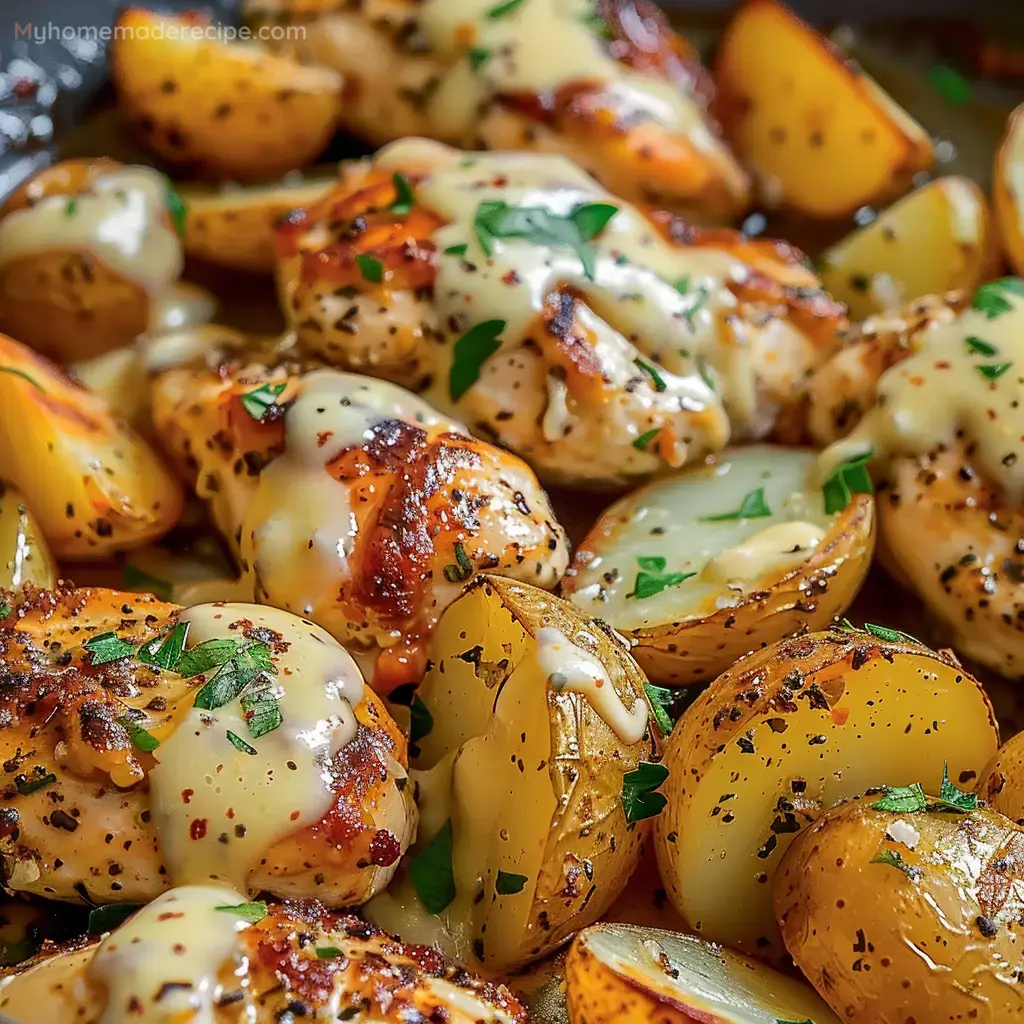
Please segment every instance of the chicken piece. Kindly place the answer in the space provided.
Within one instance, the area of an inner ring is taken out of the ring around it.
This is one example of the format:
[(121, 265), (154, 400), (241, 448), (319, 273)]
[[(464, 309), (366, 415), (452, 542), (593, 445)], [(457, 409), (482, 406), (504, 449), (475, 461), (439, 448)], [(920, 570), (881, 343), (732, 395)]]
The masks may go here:
[(0, 1010), (19, 1024), (62, 1020), (85, 1024), (172, 1020), (178, 1024), (278, 1024), (288, 1021), (408, 1024), (412, 1021), (443, 1021), (449, 1024), (525, 1024), (526, 1012), (506, 986), (474, 977), (430, 948), (408, 945), (349, 915), (332, 914), (312, 899), (269, 906), (245, 902), (242, 894), (220, 885), (196, 885), (167, 892), (100, 940), (86, 938), (62, 945), (47, 944), (40, 954), (0, 980)]
[(844, 311), (825, 294), (796, 251), (782, 243), (747, 240), (731, 230), (700, 231), (673, 215), (635, 208), (613, 197), (564, 157), (521, 153), (464, 154), (447, 146), (413, 139), (393, 144), (378, 153), (369, 172), (342, 184), (317, 205), (294, 215), (280, 231), (278, 274), (282, 305), (304, 349), (335, 364), (423, 389), (432, 403), (526, 458), (545, 480), (617, 487), (719, 450), (728, 442), (760, 438), (770, 431), (780, 408), (801, 398), (808, 374), (836, 349)]
[(104, 401), (70, 380), (61, 370), (19, 343), (0, 334), (0, 463), (4, 477), (23, 495), (53, 553), (60, 559), (96, 560), (158, 538), (174, 526), (183, 510), (183, 489), (143, 438), (113, 415)]
[(68, 587), (4, 595), (14, 606), (0, 622), (0, 642), (7, 685), (1, 698), (0, 760), (3, 767), (0, 852), (8, 890), (91, 904), (148, 902), (173, 885), (224, 877), (242, 891), (267, 891), (280, 896), (315, 897), (332, 906), (360, 903), (385, 886), (415, 832), (417, 815), (406, 785), (406, 741), (345, 650), (320, 628), (286, 612), (255, 605), (219, 603), (184, 609), (145, 595)]
[(233, 546), (256, 599), (313, 619), (351, 649), (381, 655), (373, 681), (379, 693), (421, 679), (426, 657), (424, 641), (442, 612), (477, 570), (500, 573), (550, 589), (557, 583), (569, 562), (565, 536), (531, 470), (516, 457), (468, 436), (464, 428), (394, 384), (329, 369), (310, 371), (300, 362), (286, 361), (271, 368), (225, 352), (219, 365), (186, 366), (161, 372), (152, 383), (155, 427), (211, 507), (214, 522)]
[[(288, 54), (338, 70), (347, 81), (340, 120), (351, 130), (378, 144), (409, 136), (425, 136), (464, 148), (537, 150), (564, 154), (589, 170), (610, 189), (633, 201), (654, 203), (713, 220), (730, 219), (748, 204), (750, 181), (721, 139), (706, 110), (714, 87), (691, 45), (672, 31), (660, 10), (648, 0), (589, 0), (388, 0), (353, 6), (304, 0), (249, 0), (243, 7), (249, 19), (276, 25), (275, 46)], [(301, 37), (279, 31), (280, 19), (301, 23)]]

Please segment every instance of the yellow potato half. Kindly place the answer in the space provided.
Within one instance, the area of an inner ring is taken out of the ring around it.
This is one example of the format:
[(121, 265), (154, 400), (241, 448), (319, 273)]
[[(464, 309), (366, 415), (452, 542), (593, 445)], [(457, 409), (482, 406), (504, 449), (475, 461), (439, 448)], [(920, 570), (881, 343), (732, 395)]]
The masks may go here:
[(172, 163), (197, 167), (222, 177), (252, 180), (271, 179), (313, 161), (331, 138), (340, 106), (342, 80), (333, 70), (306, 66), (265, 52), (254, 45), (228, 43), (205, 36), (206, 23), (190, 15), (175, 19), (132, 7), (119, 16), (111, 49), (111, 72), (121, 107), (153, 150)]
[(599, 924), (583, 930), (574, 941), (566, 962), (567, 1002), (570, 1024), (788, 1024), (838, 1024), (838, 1020), (809, 986), (729, 950), (677, 932), (615, 924)]
[(882, 211), (872, 223), (855, 231), (826, 251), (818, 261), (820, 274), (827, 289), (848, 306), (852, 318), (859, 320), (924, 296), (960, 289), (970, 294), (994, 271), (998, 260), (998, 245), (987, 201), (978, 186), (967, 178), (952, 176), (935, 179)]
[(1024, 103), (1014, 110), (1008, 119), (1006, 133), (997, 152), (992, 189), (994, 209), (1004, 250), (1010, 263), (1017, 274), (1024, 274)]
[(929, 134), (838, 49), (777, 0), (748, 0), (738, 9), (719, 44), (713, 73), (718, 91), (716, 110), (726, 135), (741, 160), (756, 173), (765, 202), (787, 206), (814, 217), (838, 219), (865, 204), (882, 202), (906, 189), (916, 173), (931, 166), (933, 152)]
[(991, 762), (983, 771), (977, 789), (979, 796), (985, 800), (990, 808), (1001, 813), (1019, 824), (1024, 824), (1024, 733), (1019, 733), (1005, 742)]
[(655, 844), (661, 874), (669, 895), (689, 926), (703, 937), (778, 963), (785, 955), (770, 904), (770, 881), (793, 837), (837, 801), (885, 784), (905, 785), (924, 777), (940, 779), (945, 761), (952, 779), (970, 784), (994, 754), (999, 735), (983, 688), (949, 656), (935, 653), (910, 639), (873, 625), (882, 635), (845, 627), (781, 641), (743, 659), (717, 679), (683, 714), (665, 745), (667, 807), (655, 821)]
[(24, 495), (12, 484), (0, 479), (0, 589), (19, 588), (28, 583), (44, 588), (53, 587), (58, 577), (58, 570), (36, 520), (29, 509)]

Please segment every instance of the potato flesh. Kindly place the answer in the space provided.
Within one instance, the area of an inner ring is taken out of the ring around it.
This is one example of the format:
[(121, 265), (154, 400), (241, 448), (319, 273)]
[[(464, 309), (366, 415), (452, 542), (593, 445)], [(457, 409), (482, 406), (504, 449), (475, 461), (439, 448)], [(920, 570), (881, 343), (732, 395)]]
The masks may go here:
[[(855, 671), (848, 657), (807, 672), (794, 700), (796, 711), (761, 708), (754, 719), (733, 727), (728, 710), (744, 705), (727, 694), (716, 699), (717, 683), (690, 708), (677, 726), (666, 750), (668, 806), (655, 822), (658, 862), (670, 896), (688, 923), (706, 938), (770, 960), (785, 955), (770, 904), (769, 882), (796, 832), (837, 801), (885, 784), (902, 785), (941, 778), (943, 762), (948, 762), (951, 778), (975, 778), (994, 752), (998, 738), (983, 691), (971, 678), (933, 657), (899, 652), (891, 666), (876, 647)], [(819, 710), (808, 693), (815, 682), (828, 704)], [(788, 662), (769, 670), (781, 680), (795, 663)], [(767, 651), (750, 659), (767, 661)], [(719, 728), (712, 725), (717, 709)]]
[(1011, 114), (1007, 124), (1007, 131), (997, 154), (993, 179), (993, 201), (999, 225), (999, 233), (1008, 259), (1015, 273), (1024, 275), (1024, 103)]
[(59, 573), (39, 526), (27, 505), (24, 495), (12, 485), (0, 480), (0, 588), (19, 588), (28, 582), (41, 587), (53, 587)]
[[(817, 460), (814, 452), (773, 446), (751, 446), (724, 453), (714, 466), (698, 466), (654, 483), (617, 502), (600, 520), (581, 547), (594, 557), (575, 558), (576, 573), (562, 587), (574, 603), (620, 630), (632, 630), (703, 616), (738, 603), (753, 589), (760, 589), (797, 566), (813, 552), (811, 547), (792, 553), (802, 531), (786, 532), (785, 542), (759, 543), (754, 537), (769, 528), (777, 538), (780, 524), (807, 523), (816, 530), (806, 535), (824, 538), (836, 516), (826, 514), (822, 491), (810, 481)], [(641, 558), (664, 557), (666, 573), (696, 574), (647, 598), (635, 596)], [(735, 512), (760, 488), (772, 516), (702, 522), (703, 517)], [(749, 556), (741, 552), (754, 539)]]

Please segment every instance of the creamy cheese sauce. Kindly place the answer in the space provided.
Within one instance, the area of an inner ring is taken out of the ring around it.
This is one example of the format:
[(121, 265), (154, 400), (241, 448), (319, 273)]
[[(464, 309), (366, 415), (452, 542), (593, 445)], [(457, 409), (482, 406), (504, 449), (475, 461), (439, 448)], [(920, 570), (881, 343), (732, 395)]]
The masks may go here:
[(1024, 296), (990, 283), (974, 299), (990, 312), (970, 307), (949, 324), (938, 324), (918, 337), (919, 350), (887, 371), (878, 382), (876, 404), (848, 436), (829, 447), (821, 456), (818, 475), (824, 480), (844, 462), (871, 449), (879, 460), (898, 455), (922, 455), (954, 440), (959, 430), (973, 443), (972, 462), (1017, 505), (1024, 499), (1024, 330)]
[(429, 405), (403, 389), (383, 381), (324, 369), (301, 378), (301, 392), (285, 413), (285, 449), (260, 474), (257, 492), (246, 514), (241, 546), (243, 559), (258, 578), (273, 582), (274, 602), (297, 614), (314, 615), (321, 601), (332, 600), (340, 581), (348, 578), (347, 560), (353, 549), (358, 525), (349, 497), (351, 483), (335, 480), (325, 467), (342, 452), (368, 441), (372, 427), (387, 420), (401, 420), (429, 429), (442, 424), (457, 432), (465, 432), (459, 425), (442, 417)]
[[(550, 294), (563, 286), (582, 296), (593, 311), (578, 312), (593, 338), (590, 348), (606, 385), (630, 392), (630, 400), (646, 406), (655, 415), (686, 414), (700, 447), (720, 448), (729, 437), (729, 401), (744, 405), (757, 377), (749, 349), (738, 345), (731, 352), (721, 343), (722, 320), (737, 309), (737, 301), (727, 284), (744, 280), (749, 270), (743, 262), (715, 248), (693, 247), (684, 252), (664, 239), (638, 210), (612, 196), (563, 156), (531, 153), (483, 153), (466, 159), (461, 153), (425, 140), (411, 139), (392, 144), (378, 153), (377, 166), (391, 170), (423, 169), (430, 175), (416, 187), (416, 201), (439, 214), (447, 223), (434, 234), (439, 257), (433, 302), (447, 337), (429, 396), (441, 408), (453, 404), (447, 387), (454, 341), (474, 324), (491, 319), (504, 320), (501, 355), (520, 348), (537, 330), (537, 320)], [(518, 238), (494, 238), (489, 259), (477, 238), (474, 220), (482, 203), (499, 201), (515, 207), (538, 208), (562, 218), (581, 205), (610, 202), (618, 211), (590, 244), (593, 252), (593, 281), (573, 248)], [(445, 248), (468, 244), (465, 256), (444, 253)], [(559, 412), (548, 416), (548, 430), (557, 429)], [(636, 362), (640, 358), (657, 372), (658, 380)], [(646, 427), (640, 421), (631, 425), (636, 438)]]
[[(817, 455), (810, 451), (770, 446), (751, 446), (724, 452), (713, 464), (694, 467), (649, 485), (618, 501), (603, 515), (575, 555), (573, 568), (563, 585), (568, 599), (616, 628), (627, 630), (700, 616), (740, 603), (751, 591), (762, 588), (805, 561), (827, 535), (835, 518), (825, 513), (823, 493), (813, 483)], [(761, 510), (771, 514), (747, 517), (738, 515), (749, 497), (763, 490)]]
[(238, 914), (216, 908), (238, 906), (246, 901), (237, 891), (223, 885), (183, 886), (161, 895), (103, 940), (85, 971), (86, 980), (105, 988), (108, 1000), (99, 1024), (161, 1024), (173, 1020), (186, 1020), (193, 1024), (211, 1024), (220, 1017), (214, 1011), (221, 992), (218, 974), (237, 949), (237, 934), (249, 925)]
[[(251, 736), (238, 698), (212, 711), (192, 707), (170, 737), (152, 754), (158, 765), (149, 774), (153, 820), (161, 840), (162, 858), (174, 885), (222, 879), (246, 892), (248, 876), (275, 842), (318, 821), (336, 800), (328, 760), (356, 736), (357, 724), (353, 710), (364, 696), (364, 680), (350, 656), (324, 629), (279, 610), (263, 606), (224, 603), (191, 607), (180, 619), (189, 623), (188, 649), (217, 637), (243, 639), (242, 622), (253, 640), (252, 627), (271, 631), (267, 642), (277, 674), (260, 677), (271, 684), (283, 720), (281, 726), (259, 737)], [(256, 751), (255, 755), (236, 748), (226, 735), (229, 731)]]
[(604, 666), (597, 657), (571, 641), (560, 631), (552, 627), (541, 627), (536, 634), (538, 661), (550, 687), (556, 690), (567, 690), (583, 694), (600, 716), (624, 743), (636, 743), (643, 737), (648, 717), (648, 708), (645, 701), (636, 699), (631, 711), (627, 711)]
[(14, 211), (0, 222), (0, 266), (50, 250), (88, 250), (110, 268), (129, 280), (138, 283), (151, 295), (157, 295), (179, 278), (183, 265), (183, 254), (180, 240), (167, 218), (167, 178), (150, 168), (134, 166), (113, 170), (94, 181), (88, 190), (74, 196), (58, 195), (47, 196), (31, 206)]

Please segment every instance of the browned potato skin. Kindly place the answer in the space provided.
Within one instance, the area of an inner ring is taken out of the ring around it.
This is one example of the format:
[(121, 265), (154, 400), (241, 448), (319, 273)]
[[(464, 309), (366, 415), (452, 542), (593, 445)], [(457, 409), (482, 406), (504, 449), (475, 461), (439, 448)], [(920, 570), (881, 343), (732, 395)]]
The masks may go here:
[(247, 180), (271, 179), (314, 160), (330, 139), (340, 107), (342, 79), (334, 72), (320, 67), (305, 67), (285, 58), (255, 52), (250, 48), (205, 39), (155, 38), (153, 29), (162, 24), (204, 24), (194, 14), (170, 19), (132, 7), (120, 15), (111, 49), (111, 71), (121, 106), (154, 151), (172, 163), (198, 167), (217, 176)]
[(631, 653), (650, 678), (664, 685), (695, 685), (715, 678), (748, 652), (762, 648), (787, 635), (826, 628), (850, 606), (868, 572), (875, 543), (875, 502), (871, 495), (857, 495), (810, 558), (782, 578), (765, 583), (764, 588), (753, 591), (740, 605), (717, 610), (711, 615), (629, 633), (635, 643)]
[(1018, 162), (1024, 157), (1024, 144), (1020, 137), (1024, 129), (1024, 103), (1015, 109), (1008, 119), (1005, 135), (997, 152), (992, 183), (992, 196), (996, 220), (1005, 253), (1016, 275), (1024, 275), (1024, 196), (1015, 190), (1011, 182), (1010, 169), (1015, 157)]
[(5, 477), (23, 493), (55, 555), (59, 558), (93, 560), (158, 539), (177, 522), (184, 505), (183, 489), (143, 438), (113, 416), (104, 401), (72, 382), (60, 369), (19, 343), (0, 334), (0, 432)]
[[(990, 809), (961, 814), (948, 811), (902, 815), (871, 809), (877, 794), (832, 809), (795, 839), (780, 867), (772, 888), (774, 910), (792, 958), (842, 1020), (856, 1024), (903, 1024), (968, 1020), (984, 1024), (1024, 1019), (1024, 991), (1021, 987), (1020, 943), (1024, 938), (1024, 829)], [(914, 849), (887, 837), (887, 828), (900, 819), (921, 834)], [(876, 860), (887, 851), (898, 853), (910, 872)]]
[(981, 775), (977, 789), (979, 795), (991, 809), (1004, 815), (1020, 825), (1024, 825), (1024, 733), (1019, 733), (1005, 743)]

